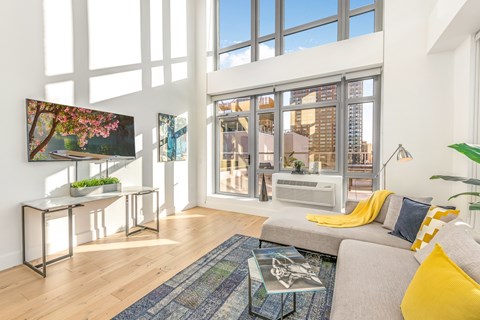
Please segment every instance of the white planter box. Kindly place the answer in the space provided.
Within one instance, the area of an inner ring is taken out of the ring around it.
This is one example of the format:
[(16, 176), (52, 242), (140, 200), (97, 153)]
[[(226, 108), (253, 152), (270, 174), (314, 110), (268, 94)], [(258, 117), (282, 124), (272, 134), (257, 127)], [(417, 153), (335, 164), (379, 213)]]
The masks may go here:
[(73, 197), (83, 197), (83, 196), (99, 194), (111, 192), (116, 192), (121, 191), (121, 183), (117, 183), (119, 184), (111, 184), (98, 186), (79, 188), (70, 188), (70, 195)]

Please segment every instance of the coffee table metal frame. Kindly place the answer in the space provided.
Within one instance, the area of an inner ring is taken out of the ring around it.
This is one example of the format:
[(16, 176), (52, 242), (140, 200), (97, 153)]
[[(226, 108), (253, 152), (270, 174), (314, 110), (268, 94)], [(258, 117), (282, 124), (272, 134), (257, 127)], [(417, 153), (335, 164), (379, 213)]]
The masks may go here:
[[(252, 289), (252, 275), (250, 271), (250, 265), (249, 267), (248, 288), (248, 300), (249, 314), (256, 317), (267, 320), (271, 320), (271, 319), (261, 314), (254, 311), (253, 312), (252, 303), (252, 296), (253, 298)], [(293, 305), (293, 310), (285, 314), (284, 313), (284, 295), (288, 296), (289, 293), (280, 293), (281, 304), (280, 317), (275, 319), (283, 319), (287, 317), (296, 312), (296, 292), (293, 292), (293, 300), (292, 307)], [(255, 279), (257, 280), (263, 284), (262, 280), (260, 279)]]

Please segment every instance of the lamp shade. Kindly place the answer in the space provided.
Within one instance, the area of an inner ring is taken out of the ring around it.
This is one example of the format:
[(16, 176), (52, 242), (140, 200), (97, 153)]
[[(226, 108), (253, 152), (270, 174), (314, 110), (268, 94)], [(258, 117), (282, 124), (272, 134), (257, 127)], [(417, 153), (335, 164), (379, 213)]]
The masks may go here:
[(409, 161), (413, 159), (413, 156), (402, 146), (400, 146), (398, 151), (397, 154), (397, 161), (404, 162), (405, 162)]

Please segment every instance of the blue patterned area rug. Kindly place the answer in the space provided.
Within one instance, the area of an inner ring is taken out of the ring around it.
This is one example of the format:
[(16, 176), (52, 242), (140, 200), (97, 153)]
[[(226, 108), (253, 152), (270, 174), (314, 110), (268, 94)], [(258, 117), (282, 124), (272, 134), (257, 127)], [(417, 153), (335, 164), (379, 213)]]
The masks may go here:
[[(114, 319), (125, 319), (216, 319), (220, 320), (231, 319), (257, 319), (248, 314), (248, 258), (252, 257), (252, 249), (258, 248), (259, 239), (241, 235), (235, 235), (157, 288), (120, 313)], [(297, 311), (287, 319), (329, 319), (334, 282), (336, 258), (328, 255), (299, 251), (303, 254), (326, 287), (326, 291), (297, 293)], [(273, 319), (279, 316), (280, 306), (280, 295), (267, 295), (261, 282), (253, 281), (251, 286), (254, 293), (253, 304), (254, 311)], [(285, 303), (286, 312), (292, 309), (292, 295), (287, 295)], [(261, 247), (274, 246), (265, 242)]]

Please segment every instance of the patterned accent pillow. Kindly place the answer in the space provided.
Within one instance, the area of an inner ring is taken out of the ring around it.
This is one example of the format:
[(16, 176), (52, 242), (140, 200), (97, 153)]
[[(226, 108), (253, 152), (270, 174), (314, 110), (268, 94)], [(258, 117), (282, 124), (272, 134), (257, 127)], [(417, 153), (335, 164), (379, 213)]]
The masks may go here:
[(460, 211), (459, 210), (447, 209), (440, 207), (432, 206), (429, 210), (425, 218), (422, 223), (418, 232), (415, 240), (411, 248), (412, 251), (417, 251), (423, 248), (430, 242), (440, 229), (447, 223), (457, 218)]

